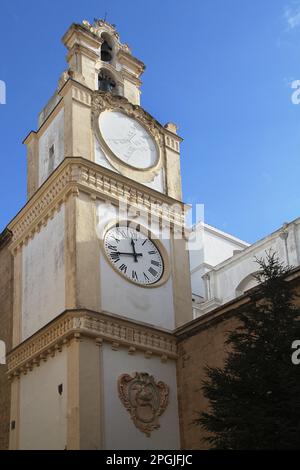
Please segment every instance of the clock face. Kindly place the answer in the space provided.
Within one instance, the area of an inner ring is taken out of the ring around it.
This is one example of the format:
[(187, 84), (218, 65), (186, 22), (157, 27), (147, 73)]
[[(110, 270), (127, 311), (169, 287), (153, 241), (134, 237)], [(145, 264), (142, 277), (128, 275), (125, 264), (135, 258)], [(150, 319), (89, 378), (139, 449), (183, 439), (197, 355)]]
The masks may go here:
[(164, 263), (160, 252), (155, 244), (144, 234), (137, 230), (124, 225), (125, 226), (116, 226), (107, 231), (104, 240), (104, 247), (109, 260), (120, 273), (134, 283), (145, 286), (154, 284), (160, 280), (164, 271)]
[(156, 165), (158, 158), (157, 148), (153, 138), (139, 122), (119, 111), (103, 111), (99, 117), (99, 127), (100, 133), (104, 141), (109, 148), (118, 159), (131, 166), (138, 169), (146, 169)]

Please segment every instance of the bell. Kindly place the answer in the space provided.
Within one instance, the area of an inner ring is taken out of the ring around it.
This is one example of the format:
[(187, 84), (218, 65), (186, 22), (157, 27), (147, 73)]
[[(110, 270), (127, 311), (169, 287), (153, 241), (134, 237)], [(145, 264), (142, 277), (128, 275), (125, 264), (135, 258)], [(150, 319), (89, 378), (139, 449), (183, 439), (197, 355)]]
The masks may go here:
[(112, 49), (109, 45), (107, 41), (104, 41), (101, 48), (101, 60), (105, 62), (110, 62), (112, 58), (112, 54), (111, 53)]
[(99, 76), (98, 81), (98, 88), (99, 90), (107, 92), (107, 91), (112, 92), (113, 92), (116, 85), (114, 81), (109, 77), (106, 75), (101, 73)]

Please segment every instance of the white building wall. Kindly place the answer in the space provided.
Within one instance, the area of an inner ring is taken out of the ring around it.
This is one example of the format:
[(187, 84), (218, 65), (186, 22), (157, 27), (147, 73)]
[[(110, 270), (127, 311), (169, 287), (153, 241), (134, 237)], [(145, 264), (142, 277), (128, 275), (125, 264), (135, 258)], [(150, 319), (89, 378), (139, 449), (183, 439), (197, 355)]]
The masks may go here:
[[(104, 343), (102, 352), (103, 366), (104, 418), (105, 440), (105, 448), (122, 450), (131, 449), (143, 450), (152, 449), (180, 449), (178, 409), (176, 373), (176, 363), (173, 361), (162, 363), (159, 357), (152, 357), (146, 360), (144, 354), (140, 352), (133, 355), (129, 355), (127, 350), (121, 348), (116, 351), (112, 350), (110, 345)], [(117, 381), (119, 376), (125, 373), (131, 374), (137, 371), (140, 372), (146, 372), (153, 376), (157, 380), (161, 380), (167, 384), (170, 390), (169, 403), (165, 411), (159, 419), (160, 428), (152, 432), (150, 438), (135, 427), (129, 413), (125, 408), (119, 398), (118, 393)]]
[(62, 206), (59, 212), (54, 215), (53, 219), (48, 221), (47, 225), (38, 233), (28, 243), (23, 249), (22, 297), (22, 340), (24, 340), (40, 329), (58, 315), (64, 311), (65, 307), (65, 277), (64, 254), (64, 206)]
[(221, 262), (233, 256), (234, 251), (242, 250), (250, 245), (243, 241), (243, 245), (239, 242), (235, 241), (234, 239), (226, 238), (221, 235), (217, 232), (213, 232), (207, 228), (204, 232), (204, 242), (205, 246), (204, 255), (205, 253), (204, 262), (211, 266), (215, 266)]
[[(42, 135), (39, 140), (39, 186), (47, 179), (50, 174), (62, 161), (64, 157), (64, 109), (62, 109), (53, 120)], [(52, 146), (54, 146), (54, 160), (52, 164), (49, 160), (49, 151)]]
[(205, 295), (204, 302), (194, 308), (194, 315), (198, 316), (211, 310), (217, 306), (228, 302), (241, 295), (258, 283), (253, 276), (260, 268), (254, 259), (265, 258), (268, 251), (275, 252), (282, 263), (287, 266), (297, 267), (300, 263), (300, 218), (288, 224), (284, 224), (282, 228), (273, 233), (245, 249), (241, 252), (207, 270), (202, 279), (201, 287), (205, 283), (204, 289)]
[[(67, 350), (65, 349), (54, 357), (45, 362), (41, 362), (39, 367), (36, 367), (26, 375), (20, 375), (20, 450), (62, 450), (66, 447), (67, 441)], [(58, 391), (58, 387), (61, 383), (63, 387), (61, 396)]]
[(213, 267), (233, 256), (234, 252), (239, 250), (243, 250), (249, 246), (249, 244), (241, 240), (206, 224), (199, 224), (195, 227), (197, 238), (191, 238), (192, 241), (189, 245), (192, 293), (198, 296), (205, 297), (205, 287), (202, 276)]

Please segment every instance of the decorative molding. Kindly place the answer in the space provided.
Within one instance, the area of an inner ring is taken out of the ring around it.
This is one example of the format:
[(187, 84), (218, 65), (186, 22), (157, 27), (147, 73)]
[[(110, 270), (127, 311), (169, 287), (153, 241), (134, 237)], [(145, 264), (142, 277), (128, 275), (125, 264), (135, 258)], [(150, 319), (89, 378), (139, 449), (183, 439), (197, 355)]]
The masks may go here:
[(144, 109), (138, 105), (135, 105), (130, 102), (123, 96), (114, 95), (110, 92), (94, 91), (92, 101), (92, 108), (94, 127), (98, 125), (98, 118), (100, 113), (105, 110), (114, 109), (119, 109), (129, 116), (137, 120), (148, 130), (149, 130), (156, 140), (159, 146), (164, 147), (164, 133), (160, 124), (148, 113)]
[(140, 79), (129, 72), (125, 69), (123, 69), (122, 72), (122, 78), (129, 81), (134, 85), (138, 87), (140, 87), (142, 83)]
[(125, 47), (123, 45), (119, 50), (118, 55), (118, 59), (119, 63), (123, 65), (125, 69), (126, 68), (129, 69), (139, 78), (143, 73), (146, 67), (144, 63), (138, 59), (132, 56), (131, 52), (128, 50), (126, 50), (126, 44)]
[(119, 42), (119, 35), (115, 29), (115, 25), (111, 24), (104, 20), (100, 19), (95, 19), (93, 24), (92, 24), (87, 20), (83, 20), (82, 23), (83, 27), (84, 27), (93, 34), (98, 35), (96, 36), (101, 37), (102, 33), (105, 31), (114, 36), (117, 41)]
[(175, 229), (180, 231), (184, 230), (185, 217), (184, 210), (186, 206), (182, 203), (143, 185), (131, 180), (108, 169), (80, 157), (67, 157), (38, 190), (7, 227), (13, 234), (10, 248), (12, 252), (28, 242), (54, 215), (65, 201), (71, 196), (78, 197), (81, 190), (94, 198), (106, 199), (116, 204), (120, 202), (127, 203), (136, 209), (145, 212), (151, 213), (152, 217), (156, 217), (161, 223), (165, 222)]
[[(74, 43), (70, 49), (66, 58), (69, 63), (71, 61), (73, 56), (77, 54), (83, 55), (87, 57), (93, 61), (97, 60), (99, 56), (99, 52), (94, 51), (96, 50), (91, 50), (91, 49), (82, 44), (76, 43)], [(100, 49), (101, 41), (99, 41), (98, 49)]]
[(58, 352), (68, 345), (70, 340), (74, 339), (79, 341), (83, 337), (92, 337), (100, 347), (104, 341), (110, 343), (113, 350), (117, 350), (122, 346), (128, 348), (128, 353), (131, 354), (141, 351), (151, 356), (159, 356), (164, 363), (167, 359), (177, 359), (177, 349), (176, 340), (171, 333), (163, 332), (158, 329), (137, 324), (130, 321), (121, 319), (106, 313), (73, 310), (67, 311), (54, 321), (12, 350), (8, 356), (7, 362), (8, 366), (8, 373), (11, 378), (18, 376), (22, 373), (26, 374), (29, 371), (35, 366), (39, 365), (41, 360), (46, 361), (48, 357), (52, 357)]
[(77, 101), (81, 102), (83, 104), (88, 105), (86, 106), (91, 106), (91, 93), (85, 90), (81, 87), (80, 88), (75, 86), (73, 87), (72, 88), (72, 98)]
[(121, 43), (119, 34), (116, 30), (115, 25), (111, 24), (104, 20), (100, 19), (94, 19), (94, 23), (92, 24), (87, 20), (83, 20), (81, 26), (91, 33), (96, 36), (101, 40), (101, 37), (104, 31), (105, 32), (112, 36), (115, 40), (120, 50), (127, 54), (131, 57), (131, 51), (129, 45)]
[(118, 389), (119, 397), (124, 406), (129, 413), (136, 427), (148, 437), (150, 437), (152, 431), (158, 429), (160, 426), (158, 420), (167, 407), (169, 399), (169, 387), (164, 382), (155, 380), (154, 377), (145, 372), (135, 372), (132, 376), (128, 374), (122, 374), (118, 379)]
[[(103, 62), (99, 59), (96, 63), (95, 65), (95, 69), (98, 75), (100, 71), (104, 71), (108, 74), (111, 75), (114, 80), (119, 87), (123, 86), (123, 80), (122, 73), (116, 69), (113, 65), (107, 62)], [(101, 91), (98, 92), (101, 93)]]
[[(92, 98), (92, 125), (100, 145), (109, 161), (114, 168), (122, 174), (129, 178), (143, 182), (151, 182), (161, 169), (163, 164), (164, 144), (164, 134), (159, 123), (149, 114), (139, 106), (131, 103), (124, 97), (118, 95), (114, 95), (110, 92), (94, 91)], [(121, 111), (129, 117), (139, 122), (152, 137), (156, 145), (158, 156), (157, 162), (151, 167), (147, 169), (137, 169), (127, 164), (115, 155), (102, 137), (99, 127), (99, 117), (102, 112), (112, 110)]]
[(86, 44), (95, 49), (99, 48), (101, 44), (101, 40), (100, 36), (89, 30), (90, 29), (83, 24), (75, 24), (74, 22), (64, 35), (62, 39), (63, 44), (70, 50), (74, 44)]
[(169, 135), (165, 135), (165, 143), (166, 147), (177, 153), (180, 153), (180, 144), (181, 138), (177, 137), (177, 138), (172, 137)]

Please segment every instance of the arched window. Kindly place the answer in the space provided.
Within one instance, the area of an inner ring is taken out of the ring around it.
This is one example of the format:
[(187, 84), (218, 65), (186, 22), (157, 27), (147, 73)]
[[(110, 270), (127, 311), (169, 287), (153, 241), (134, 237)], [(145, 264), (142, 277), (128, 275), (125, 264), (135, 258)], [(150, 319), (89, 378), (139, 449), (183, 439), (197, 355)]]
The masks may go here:
[(116, 83), (114, 79), (112, 77), (107, 71), (101, 70), (98, 76), (98, 89), (101, 91), (109, 92), (114, 93), (116, 90)]
[(114, 54), (113, 43), (112, 39), (108, 34), (104, 32), (102, 35), (103, 42), (101, 46), (101, 60), (105, 62), (111, 62), (113, 58)]
[(105, 40), (102, 45), (101, 48), (101, 60), (105, 62), (110, 62), (112, 59), (112, 48), (106, 40)]
[(235, 294), (236, 292), (236, 297), (243, 295), (246, 291), (254, 287), (258, 284), (258, 282), (254, 276), (257, 274), (257, 270), (256, 272), (251, 273), (241, 280), (236, 289)]

